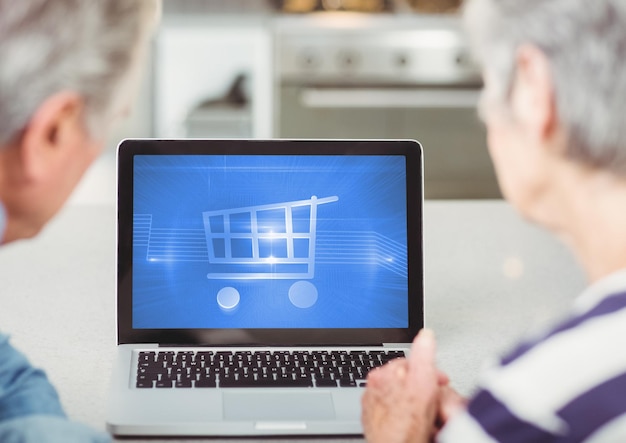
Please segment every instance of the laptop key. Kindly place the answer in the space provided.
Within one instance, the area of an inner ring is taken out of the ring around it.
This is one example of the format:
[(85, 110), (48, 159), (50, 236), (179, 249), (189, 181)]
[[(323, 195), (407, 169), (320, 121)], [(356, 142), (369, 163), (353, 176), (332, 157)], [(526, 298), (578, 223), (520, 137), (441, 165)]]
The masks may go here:
[(221, 379), (218, 386), (221, 388), (243, 388), (266, 387), (313, 387), (313, 382), (309, 379), (284, 379), (280, 378), (275, 380), (249, 379), (241, 379), (237, 380), (231, 379), (222, 381)]
[(160, 380), (156, 381), (155, 386), (157, 388), (172, 388), (173, 383), (172, 380), (166, 379), (164, 380)]
[(215, 378), (211, 377), (207, 377), (205, 378), (201, 378), (194, 383), (194, 387), (199, 388), (215, 388), (217, 387), (217, 383)]
[(340, 382), (340, 386), (343, 387), (356, 387), (357, 385), (357, 384), (354, 380), (350, 379), (341, 379)]
[(153, 388), (154, 386), (154, 380), (145, 376), (141, 376), (137, 378), (136, 387), (139, 388)]
[(338, 387), (337, 382), (337, 380), (331, 379), (316, 379), (316, 386), (319, 387)]

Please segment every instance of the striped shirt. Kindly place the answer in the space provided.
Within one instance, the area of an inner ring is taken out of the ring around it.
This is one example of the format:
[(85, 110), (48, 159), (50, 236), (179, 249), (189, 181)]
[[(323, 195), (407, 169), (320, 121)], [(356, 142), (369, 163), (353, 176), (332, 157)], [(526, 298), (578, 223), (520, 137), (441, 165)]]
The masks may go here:
[(483, 374), (476, 394), (470, 401), (467, 411), (451, 419), (437, 437), (437, 443), (522, 442), (586, 442), (593, 443), (626, 442), (626, 269), (601, 280), (590, 287), (578, 298), (568, 318), (536, 339), (525, 342)]

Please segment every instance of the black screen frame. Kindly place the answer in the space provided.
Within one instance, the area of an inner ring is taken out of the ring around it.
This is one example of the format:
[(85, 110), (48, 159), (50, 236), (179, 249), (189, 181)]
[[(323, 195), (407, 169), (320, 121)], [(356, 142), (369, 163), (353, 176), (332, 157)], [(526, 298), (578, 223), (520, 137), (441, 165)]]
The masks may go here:
[[(410, 342), (424, 325), (423, 238), (423, 156), (421, 144), (414, 140), (287, 140), (184, 139), (178, 140), (150, 139), (128, 139), (122, 141), (118, 147), (117, 272), (117, 332), (118, 344), (137, 343), (157, 343), (163, 345), (192, 345), (207, 346), (216, 345), (265, 346), (306, 345), (310, 346), (363, 345)], [(348, 328), (314, 329), (305, 328), (247, 329), (136, 329), (132, 326), (133, 188), (134, 159), (135, 155), (226, 155), (400, 155), (406, 158), (407, 188), (407, 260), (408, 264), (409, 324), (407, 328)]]

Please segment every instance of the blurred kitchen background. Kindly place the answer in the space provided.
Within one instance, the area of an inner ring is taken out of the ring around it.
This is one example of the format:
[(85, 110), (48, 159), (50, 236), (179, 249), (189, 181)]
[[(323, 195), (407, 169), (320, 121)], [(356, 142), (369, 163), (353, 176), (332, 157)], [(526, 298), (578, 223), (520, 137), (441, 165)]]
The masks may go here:
[(115, 151), (117, 143), (125, 137), (264, 138), (411, 138), (422, 142), (425, 155), (425, 197), (432, 199), (473, 199), (500, 198), (492, 164), (487, 153), (484, 129), (477, 116), (476, 109), (481, 83), (479, 72), (471, 60), (459, 18), (460, 0), (163, 0), (164, 12), (162, 22), (154, 41), (134, 110), (130, 116), (110, 138), (106, 153), (92, 168), (72, 198), (73, 203), (115, 203)]

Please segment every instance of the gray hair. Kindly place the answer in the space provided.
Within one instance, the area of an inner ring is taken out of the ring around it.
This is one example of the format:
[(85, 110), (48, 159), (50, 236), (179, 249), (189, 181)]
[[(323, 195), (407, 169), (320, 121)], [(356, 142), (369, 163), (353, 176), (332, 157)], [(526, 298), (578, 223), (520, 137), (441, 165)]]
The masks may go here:
[(468, 0), (464, 10), (465, 21), (476, 56), (496, 82), (496, 94), (504, 103), (508, 100), (514, 75), (516, 49), (523, 44), (530, 44), (540, 49), (549, 60), (555, 91), (555, 100), (560, 121), (568, 132), (567, 154), (571, 158), (594, 167), (604, 168), (622, 176), (626, 175), (626, 0)]
[(120, 87), (131, 73), (134, 59), (138, 54), (141, 39), (147, 38), (150, 20), (157, 15), (158, 4), (153, 0), (0, 0), (0, 147), (16, 136), (25, 128), (33, 114), (45, 99), (58, 92), (68, 90), (76, 92), (85, 100), (86, 123), (91, 135), (98, 137), (105, 136), (99, 128), (107, 125), (117, 101), (122, 99), (120, 92), (113, 94), (113, 89)]

